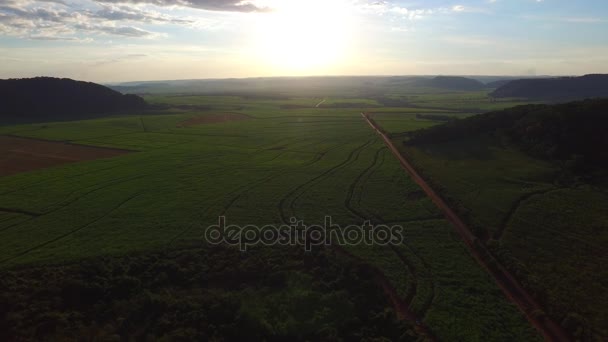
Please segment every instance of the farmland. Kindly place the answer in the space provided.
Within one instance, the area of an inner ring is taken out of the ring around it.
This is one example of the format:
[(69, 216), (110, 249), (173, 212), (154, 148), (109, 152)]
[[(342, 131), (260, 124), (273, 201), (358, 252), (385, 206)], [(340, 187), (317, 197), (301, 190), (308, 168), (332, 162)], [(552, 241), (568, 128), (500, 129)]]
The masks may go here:
[[(150, 96), (147, 102), (166, 106), (153, 112), (75, 122), (62, 122), (2, 127), (0, 132), (28, 138), (55, 140), (76, 144), (129, 150), (133, 152), (112, 158), (66, 164), (0, 178), (0, 267), (5, 270), (18, 270), (50, 265), (69, 267), (80, 260), (95, 260), (153, 253), (204, 248), (202, 240), (205, 228), (216, 223), (219, 216), (225, 216), (230, 224), (261, 225), (286, 223), (293, 216), (309, 224), (322, 224), (326, 215), (331, 215), (334, 223), (343, 226), (369, 221), (406, 227), (406, 238), (400, 246), (345, 246), (346, 252), (386, 277), (400, 298), (432, 334), (442, 340), (534, 340), (540, 337), (514, 305), (506, 299), (493, 280), (475, 261), (440, 212), (403, 170), (376, 134), (366, 124), (359, 113), (377, 108), (314, 108), (324, 97), (279, 99), (264, 97), (212, 96)], [(420, 120), (410, 115), (390, 114), (391, 118), (379, 116), (379, 122), (399, 121), (393, 130), (397, 133), (441, 123), (433, 120)], [(372, 104), (371, 100), (330, 100), (327, 104), (344, 103)], [(389, 112), (416, 113), (417, 108), (381, 108)], [(249, 253), (277, 255), (272, 249), (254, 250)], [(287, 104), (312, 107), (284, 109)], [(420, 113), (434, 113), (434, 109), (421, 109)], [(261, 308), (270, 304), (262, 302), (255, 304)]]
[[(606, 295), (605, 278), (607, 217), (604, 209), (608, 206), (604, 182), (605, 172), (593, 168), (594, 163), (600, 163), (603, 155), (587, 147), (581, 148), (587, 155), (587, 163), (545, 158), (541, 147), (528, 154), (504, 133), (511, 122), (500, 115), (520, 112), (507, 110), (486, 118), (503, 120), (496, 127), (458, 132), (458, 127), (483, 127), (474, 125), (463, 126), (464, 121), (418, 134), (424, 140), (403, 136), (394, 138), (395, 143), (424, 176), (465, 220), (475, 235), (521, 282), (545, 308), (546, 313), (571, 334), (582, 340), (603, 340), (607, 334), (605, 305)], [(529, 114), (525, 118), (527, 125), (546, 128), (535, 121), (539, 118), (551, 118), (546, 127), (559, 127), (557, 117), (569, 118), (576, 114), (580, 126), (570, 124), (566, 127), (571, 133), (591, 140), (601, 138), (598, 134), (580, 133), (592, 126), (582, 115), (601, 115), (585, 106), (603, 105), (600, 100), (568, 104), (563, 107), (539, 107), (542, 114), (536, 114), (534, 106), (518, 109)], [(555, 151), (561, 148), (570, 148), (570, 141), (576, 141), (576, 146), (587, 146), (585, 138), (561, 140), (551, 145), (545, 140), (526, 140), (544, 144)], [(427, 139), (433, 133), (433, 139)]]

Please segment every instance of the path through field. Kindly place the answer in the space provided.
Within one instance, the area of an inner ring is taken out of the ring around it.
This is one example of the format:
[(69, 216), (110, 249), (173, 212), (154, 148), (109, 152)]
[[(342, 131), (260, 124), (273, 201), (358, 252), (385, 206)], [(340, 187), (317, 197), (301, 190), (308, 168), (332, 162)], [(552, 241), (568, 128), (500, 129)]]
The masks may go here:
[[(479, 249), (485, 247), (474, 244), (475, 238), (467, 226), (419, 174), (413, 166), (394, 145), (393, 143), (368, 116), (365, 112), (362, 115), (366, 121), (375, 132), (380, 135), (382, 139), (414, 181), (419, 185), (444, 214), (447, 220), (449, 220), (468, 248), (471, 254), (484, 269), (490, 273), (505, 295), (523, 312), (530, 322), (542, 333), (546, 340), (553, 341), (569, 341), (567, 334), (562, 330), (560, 326), (548, 318), (539, 319), (533, 316), (533, 313), (542, 311), (540, 306), (515, 279), (510, 273), (501, 266), (490, 268), (487, 261), (481, 255)], [(483, 253), (489, 256), (489, 252)]]

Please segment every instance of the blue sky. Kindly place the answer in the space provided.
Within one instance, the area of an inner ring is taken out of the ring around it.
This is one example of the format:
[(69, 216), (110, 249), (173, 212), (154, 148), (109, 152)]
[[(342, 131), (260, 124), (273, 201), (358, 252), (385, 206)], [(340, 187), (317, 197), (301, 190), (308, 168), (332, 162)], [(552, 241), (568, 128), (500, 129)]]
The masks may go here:
[(576, 75), (588, 73), (608, 73), (608, 0), (420, 0), (406, 1), (319, 0), (0, 0), (0, 78), (46, 75), (104, 82), (144, 80), (305, 75), (410, 75), (414, 74), (503, 75)]

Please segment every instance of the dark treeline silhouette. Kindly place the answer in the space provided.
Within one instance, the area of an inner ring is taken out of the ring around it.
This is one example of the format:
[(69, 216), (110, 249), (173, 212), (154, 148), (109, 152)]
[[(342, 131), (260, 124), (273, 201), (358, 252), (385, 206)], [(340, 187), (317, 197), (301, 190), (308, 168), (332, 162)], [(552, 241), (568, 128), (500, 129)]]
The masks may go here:
[(598, 74), (592, 74), (579, 77), (566, 77), (554, 78), (532, 79), (524, 79), (511, 81), (495, 90), (490, 96), (501, 98), (510, 97), (524, 98), (542, 100), (563, 101), (608, 96), (608, 75)]
[(413, 84), (418, 87), (424, 87), (442, 89), (446, 90), (467, 91), (473, 91), (482, 90), (487, 87), (480, 81), (469, 78), (458, 76), (438, 76), (433, 78), (417, 78)]
[(241, 341), (336, 341), (342, 338), (347, 341), (374, 340), (419, 341), (411, 323), (397, 320), (370, 269), (328, 249), (306, 252), (290, 248), (280, 249), (261, 249), (245, 253), (224, 246), (210, 246), (205, 248), (87, 259), (73, 264), (18, 268), (4, 271), (0, 281), (0, 339), (4, 341), (77, 340), (82, 335), (91, 340)]
[(124, 95), (108, 88), (94, 83), (47, 77), (36, 77), (38, 78), (0, 80), (0, 123), (13, 123), (84, 119), (103, 116), (103, 114), (142, 109), (147, 105), (143, 99), (135, 95)]
[(411, 133), (409, 144), (421, 144), (452, 141), (487, 134), (499, 137), (505, 137), (516, 146), (533, 156), (551, 160), (567, 161), (577, 167), (583, 167), (604, 168), (608, 166), (608, 134), (604, 131), (608, 125), (608, 99), (595, 99), (556, 105), (526, 105), (480, 115)]
[(481, 90), (485, 88), (485, 85), (479, 81), (472, 79), (463, 77), (451, 76), (437, 76), (429, 81), (429, 86), (433, 87), (446, 89), (468, 91)]
[(486, 88), (499, 88), (513, 81), (512, 79), (504, 79), (495, 81), (493, 81), (485, 84)]

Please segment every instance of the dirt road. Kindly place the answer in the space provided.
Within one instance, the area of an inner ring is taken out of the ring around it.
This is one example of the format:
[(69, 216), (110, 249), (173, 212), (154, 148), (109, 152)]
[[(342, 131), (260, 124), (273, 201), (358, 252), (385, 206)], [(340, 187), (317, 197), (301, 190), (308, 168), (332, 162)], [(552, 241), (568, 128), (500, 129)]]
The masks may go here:
[(401, 154), (391, 141), (372, 120), (371, 121), (366, 113), (362, 113), (362, 115), (371, 128), (382, 138), (386, 145), (400, 162), (402, 166), (444, 214), (447, 220), (451, 222), (453, 226), (465, 243), (471, 254), (484, 269), (493, 276), (496, 282), (503, 292), (525, 315), (530, 323), (536, 327), (543, 335), (546, 341), (569, 341), (571, 340), (561, 327), (546, 316), (538, 317), (537, 313), (543, 311), (540, 306), (515, 279), (509, 272), (500, 265), (493, 267), (489, 267), (487, 258), (482, 257), (482, 253), (485, 255), (491, 255), (483, 245), (473, 243), (476, 239), (467, 226), (435, 191), (430, 186), (419, 174), (409, 161)]
[(425, 337), (425, 341), (438, 341), (428, 326), (423, 323), (421, 318), (411, 311), (407, 304), (398, 294), (394, 287), (384, 274), (380, 270), (366, 262), (357, 256), (351, 253), (339, 246), (334, 246), (334, 248), (337, 252), (346, 256), (360, 264), (365, 266), (373, 272), (376, 281), (382, 288), (390, 303), (395, 311), (398, 319), (404, 319), (412, 322), (417, 333)]

